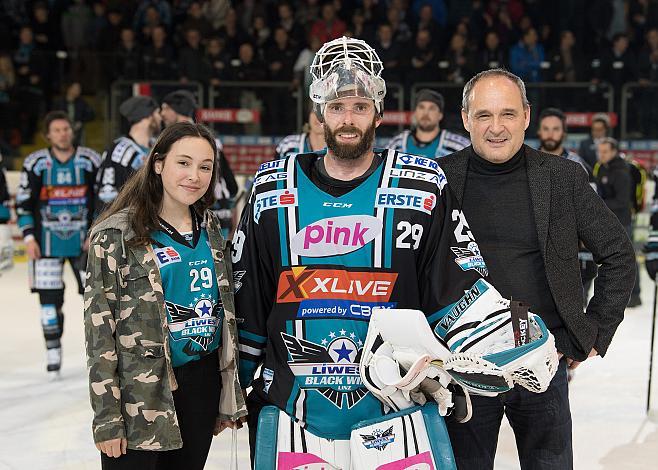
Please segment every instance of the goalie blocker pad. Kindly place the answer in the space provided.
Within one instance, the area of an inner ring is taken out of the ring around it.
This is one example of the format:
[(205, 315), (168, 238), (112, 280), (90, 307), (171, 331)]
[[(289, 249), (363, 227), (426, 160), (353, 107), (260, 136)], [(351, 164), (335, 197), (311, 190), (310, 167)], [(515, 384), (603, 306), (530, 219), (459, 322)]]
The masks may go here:
[(392, 470), (410, 469), (437, 470), (457, 470), (445, 423), (439, 414), (436, 405), (429, 404), (423, 407), (415, 407), (371, 420), (363, 421), (352, 427), (351, 440), (329, 440), (316, 436), (303, 428), (278, 408), (271, 406), (264, 407), (259, 416), (255, 454), (254, 467), (259, 470)]

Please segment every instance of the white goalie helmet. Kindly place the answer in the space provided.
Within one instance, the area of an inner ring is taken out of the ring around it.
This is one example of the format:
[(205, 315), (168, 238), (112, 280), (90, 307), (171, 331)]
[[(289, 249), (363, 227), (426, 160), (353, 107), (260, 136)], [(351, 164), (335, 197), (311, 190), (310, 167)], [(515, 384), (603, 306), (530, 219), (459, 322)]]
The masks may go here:
[(372, 99), (379, 114), (383, 113), (383, 101), (386, 94), (386, 87), (385, 82), (381, 76), (383, 65), (374, 49), (362, 40), (345, 37), (341, 37), (324, 44), (316, 54), (310, 68), (310, 72), (313, 78), (309, 92), (311, 100), (317, 105), (316, 112), (320, 119), (324, 111), (325, 105), (330, 101), (340, 98), (357, 97)]

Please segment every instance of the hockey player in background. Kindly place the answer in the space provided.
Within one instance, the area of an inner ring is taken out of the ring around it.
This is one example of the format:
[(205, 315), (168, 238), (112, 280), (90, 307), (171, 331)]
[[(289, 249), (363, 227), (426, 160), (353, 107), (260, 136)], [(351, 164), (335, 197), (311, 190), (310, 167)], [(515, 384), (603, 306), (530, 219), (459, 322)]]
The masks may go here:
[[(575, 162), (579, 164), (587, 174), (588, 178), (593, 189), (597, 190), (597, 185), (592, 172), (592, 167), (577, 154), (567, 150), (564, 146), (567, 134), (566, 117), (560, 109), (554, 108), (547, 108), (542, 110), (539, 116), (538, 135), (540, 142), (540, 150), (544, 152), (562, 157)], [(581, 242), (578, 256), (580, 263), (581, 278), (583, 285), (583, 299), (585, 307), (587, 303), (587, 297), (591, 284), (597, 273), (597, 266), (593, 259), (592, 253), (587, 250)]]
[(11, 217), (10, 210), (10, 197), (7, 184), (5, 170), (2, 164), (2, 156), (0, 153), (0, 273), (13, 268), (13, 243), (11, 235), (11, 231), (8, 223)]
[(98, 172), (95, 188), (95, 210), (96, 216), (117, 197), (118, 191), (131, 175), (142, 166), (146, 158), (153, 138), (160, 132), (161, 124), (161, 119), (158, 105), (152, 98), (144, 96), (136, 96), (130, 98), (122, 103), (119, 108), (119, 112), (128, 122), (130, 126), (128, 134), (117, 138), (103, 154), (101, 166)]
[[(381, 77), (382, 65), (374, 50), (363, 41), (344, 37), (323, 45), (310, 69), (314, 79), (309, 92), (322, 125), (328, 150), (299, 154), (262, 164), (256, 174), (253, 190), (234, 237), (232, 253), (240, 343), (240, 379), (243, 387), (254, 387), (248, 397), (250, 442), (256, 468), (267, 468), (261, 459), (277, 458), (281, 469), (313, 462), (331, 467), (350, 469), (350, 428), (362, 420), (384, 416), (384, 406), (361, 382), (358, 369), (372, 308), (421, 308), (432, 327), (458, 298), (488, 271), (465, 218), (449, 191), (444, 174), (433, 159), (402, 154), (394, 150), (373, 150), (375, 131), (382, 119), (385, 82)], [(258, 452), (264, 442), (274, 443), (276, 458)], [(275, 413), (275, 419), (258, 419), (262, 409), (264, 417)]]
[(416, 96), (414, 114), (415, 127), (410, 130), (406, 130), (394, 137), (390, 142), (388, 147), (404, 153), (424, 156), (430, 158), (439, 158), (462, 149), (470, 144), (469, 139), (461, 135), (440, 128), (440, 123), (443, 118), (444, 98), (440, 93), (429, 89), (421, 89)]
[(90, 148), (73, 145), (74, 134), (71, 121), (67, 114), (61, 111), (52, 111), (44, 119), (44, 132), (50, 146), (32, 153), (25, 158), (16, 199), (16, 209), (19, 227), (23, 235), (29, 262), (30, 284), (32, 292), (38, 293), (41, 307), (41, 321), (47, 349), (47, 370), (53, 379), (58, 377), (61, 365), (61, 338), (63, 331), (64, 316), (62, 310), (64, 300), (63, 263), (68, 260), (72, 267), (77, 281), (79, 293), (83, 294), (83, 282), (84, 266), (79, 266), (79, 258), (88, 248), (87, 231), (91, 224), (93, 212), (93, 187), (100, 160), (99, 154)]
[[(215, 137), (217, 149), (217, 166), (218, 176), (214, 191), (216, 201), (212, 208), (213, 212), (219, 217), (224, 237), (229, 238), (233, 230), (233, 217), (236, 197), (238, 190), (237, 182), (223, 151), (223, 145), (220, 139)], [(198, 107), (193, 94), (186, 90), (177, 90), (166, 95), (162, 101), (161, 114), (163, 125), (167, 127), (177, 122), (195, 122), (195, 114)]]
[(278, 144), (275, 151), (275, 159), (281, 159), (293, 154), (313, 152), (321, 150), (325, 148), (326, 144), (324, 136), (324, 130), (322, 124), (314, 112), (311, 106), (308, 116), (308, 121), (304, 127), (304, 131), (300, 134), (294, 134), (284, 137)]

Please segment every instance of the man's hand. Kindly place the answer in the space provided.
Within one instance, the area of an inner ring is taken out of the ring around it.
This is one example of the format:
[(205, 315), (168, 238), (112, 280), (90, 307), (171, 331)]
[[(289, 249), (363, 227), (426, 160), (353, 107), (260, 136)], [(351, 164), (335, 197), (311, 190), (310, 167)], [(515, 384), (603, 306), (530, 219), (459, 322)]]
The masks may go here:
[(127, 450), (127, 439), (123, 438), (119, 438), (110, 440), (96, 443), (96, 448), (109, 457), (113, 458), (117, 458), (121, 456), (126, 454)]
[[(567, 365), (569, 369), (573, 370), (577, 368), (583, 361), (577, 361), (567, 357)], [(594, 349), (593, 347), (588, 356), (588, 358), (598, 355), (598, 353), (595, 348)]]
[(26, 252), (27, 255), (30, 260), (37, 260), (41, 258), (41, 254), (39, 245), (35, 239), (32, 238), (25, 242)]

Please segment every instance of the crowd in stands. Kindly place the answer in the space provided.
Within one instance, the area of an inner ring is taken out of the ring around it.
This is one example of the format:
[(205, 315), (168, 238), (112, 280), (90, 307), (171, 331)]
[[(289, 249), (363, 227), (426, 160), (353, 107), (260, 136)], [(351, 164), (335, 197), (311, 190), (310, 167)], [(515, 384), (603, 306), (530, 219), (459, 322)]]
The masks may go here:
[[(460, 85), (480, 70), (502, 65), (529, 82), (609, 82), (615, 87), (617, 99), (622, 85), (628, 82), (658, 82), (658, 0), (294, 0), (198, 0), (50, 0), (34, 1), (0, 0), (0, 140), (8, 141), (11, 127), (21, 131), (14, 139), (30, 142), (39, 114), (52, 108), (53, 101), (72, 80), (82, 83), (83, 93), (104, 93), (115, 80), (177, 80), (183, 83), (197, 81), (208, 87), (220, 87), (224, 81), (289, 81), (290, 87), (268, 95), (264, 107), (270, 110), (271, 134), (293, 131), (287, 103), (292, 89), (304, 90), (308, 82), (308, 65), (323, 42), (345, 35), (364, 39), (377, 50), (385, 65), (384, 79), (408, 87), (415, 82), (449, 82)], [(273, 109), (285, 109), (281, 117)]]

